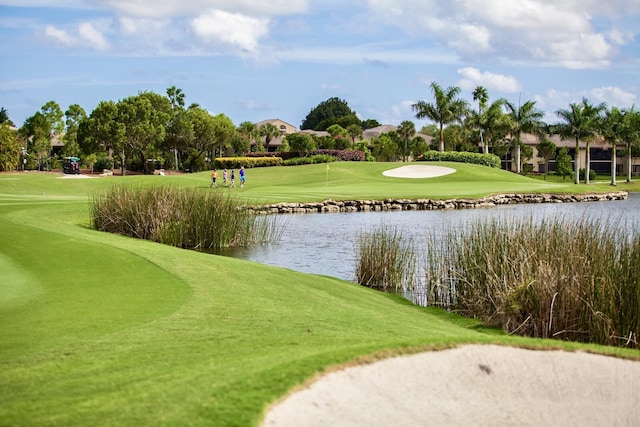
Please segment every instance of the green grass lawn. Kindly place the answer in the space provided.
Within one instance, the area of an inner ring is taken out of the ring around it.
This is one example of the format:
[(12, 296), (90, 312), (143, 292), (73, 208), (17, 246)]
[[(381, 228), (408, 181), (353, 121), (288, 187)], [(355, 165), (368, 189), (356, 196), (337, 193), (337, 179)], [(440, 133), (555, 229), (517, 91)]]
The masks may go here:
[(231, 191), (248, 200), (262, 202), (378, 198), (439, 198), (470, 197), (505, 192), (607, 191), (611, 188), (545, 182), (472, 165), (442, 164), (459, 169), (457, 173), (439, 178), (414, 180), (382, 177), (382, 171), (402, 164), (376, 163), (333, 163), (327, 172), (325, 165), (247, 170), (247, 187), (208, 189), (208, 173), (168, 176), (137, 176), (88, 179), (59, 179), (59, 174), (0, 174), (0, 425), (202, 425), (247, 426), (259, 424), (266, 406), (318, 372), (353, 360), (474, 342), (590, 350), (640, 359), (638, 351), (511, 337), (467, 319), (435, 309), (414, 306), (406, 300), (338, 280), (97, 232), (89, 229), (89, 200), (105, 186), (162, 184), (199, 187), (204, 191)]

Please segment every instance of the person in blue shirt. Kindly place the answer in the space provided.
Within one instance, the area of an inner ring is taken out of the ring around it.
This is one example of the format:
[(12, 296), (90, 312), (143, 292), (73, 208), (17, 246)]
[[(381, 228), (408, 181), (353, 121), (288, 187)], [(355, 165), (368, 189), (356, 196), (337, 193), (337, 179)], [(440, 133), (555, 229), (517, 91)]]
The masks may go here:
[(243, 187), (246, 180), (245, 175), (245, 170), (243, 165), (240, 169), (239, 173), (240, 177), (240, 187)]

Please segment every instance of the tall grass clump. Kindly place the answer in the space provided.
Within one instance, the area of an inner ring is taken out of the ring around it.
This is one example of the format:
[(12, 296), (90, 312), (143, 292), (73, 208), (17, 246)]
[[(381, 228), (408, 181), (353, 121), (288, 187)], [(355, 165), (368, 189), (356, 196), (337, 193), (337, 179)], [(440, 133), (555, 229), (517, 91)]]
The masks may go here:
[(449, 229), (441, 236), (431, 236), (426, 251), (426, 282), (431, 302), (455, 310), (467, 316), (479, 318), (487, 323), (501, 326), (507, 332), (528, 336), (569, 340), (640, 348), (640, 234), (637, 227), (606, 220), (586, 217), (576, 220), (558, 217), (544, 220), (522, 219), (479, 219), (465, 228)]
[(385, 290), (404, 291), (412, 290), (417, 265), (415, 249), (409, 240), (405, 239), (401, 231), (397, 228), (384, 224), (370, 232), (362, 233), (358, 236), (356, 252), (358, 261), (356, 267), (356, 282), (367, 287)]
[(237, 199), (228, 194), (221, 194), (217, 192), (205, 192), (195, 189), (160, 186), (139, 188), (122, 186), (113, 186), (100, 195), (94, 196), (91, 206), (91, 220), (93, 228), (188, 249), (210, 250), (268, 242), (277, 239), (280, 232), (275, 217), (258, 216), (245, 210)]

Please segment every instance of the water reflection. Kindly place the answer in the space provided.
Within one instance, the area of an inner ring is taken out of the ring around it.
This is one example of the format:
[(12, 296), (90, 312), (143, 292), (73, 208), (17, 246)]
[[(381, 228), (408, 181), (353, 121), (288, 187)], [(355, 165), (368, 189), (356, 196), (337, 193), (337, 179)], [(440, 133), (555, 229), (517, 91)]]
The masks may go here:
[(638, 226), (638, 212), (640, 212), (640, 193), (631, 193), (628, 200), (619, 201), (516, 205), (509, 205), (489, 208), (466, 210), (338, 213), (312, 214), (293, 214), (283, 215), (285, 229), (279, 242), (259, 247), (235, 249), (226, 251), (222, 254), (260, 263), (287, 268), (307, 273), (325, 275), (353, 281), (355, 276), (356, 258), (356, 247), (359, 235), (383, 224), (398, 228), (408, 239), (413, 239), (418, 245), (422, 243), (429, 231), (437, 231), (449, 226), (460, 227), (479, 218), (513, 218), (533, 216), (534, 219), (551, 218), (558, 216), (578, 219), (588, 215), (620, 222), (627, 221), (629, 225)]

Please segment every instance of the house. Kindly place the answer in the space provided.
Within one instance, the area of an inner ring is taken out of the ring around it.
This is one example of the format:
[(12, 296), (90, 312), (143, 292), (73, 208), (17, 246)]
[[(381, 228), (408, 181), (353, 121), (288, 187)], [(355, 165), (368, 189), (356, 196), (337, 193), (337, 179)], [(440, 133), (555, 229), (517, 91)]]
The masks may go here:
[[(280, 135), (277, 136), (271, 139), (267, 147), (267, 151), (277, 151), (281, 145), (286, 135), (296, 133), (298, 132), (298, 128), (280, 119), (267, 119), (256, 123), (256, 126), (259, 128), (267, 124), (271, 124), (274, 126), (280, 131)], [(260, 142), (264, 145), (266, 145), (266, 137), (260, 136)]]
[[(595, 171), (598, 175), (611, 175), (611, 166), (612, 148), (610, 144), (601, 139), (590, 142), (590, 169)], [(545, 159), (539, 156), (536, 146), (541, 142), (540, 138), (535, 135), (526, 133), (521, 135), (521, 142), (533, 149), (533, 158), (526, 160), (532, 167), (534, 172), (541, 173), (545, 173)], [(555, 134), (546, 137), (556, 145), (556, 154), (563, 148), (567, 148), (568, 152), (572, 159), (572, 164), (575, 160), (575, 140), (561, 137), (560, 135)], [(627, 173), (627, 162), (624, 145), (618, 145), (616, 155), (617, 159), (616, 166), (617, 174), (622, 175)], [(502, 165), (504, 169), (515, 171), (515, 164), (513, 156), (510, 154), (502, 158)], [(582, 169), (586, 164), (586, 143), (580, 140), (579, 160)], [(637, 158), (632, 158), (632, 175), (640, 176), (640, 163)], [(549, 171), (555, 171), (555, 159), (549, 160)]]

